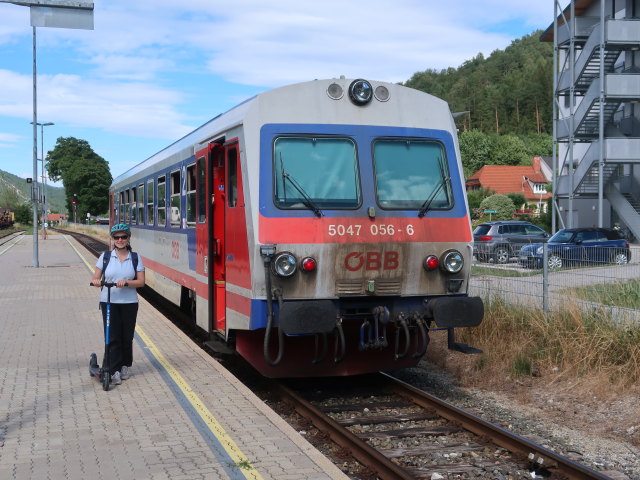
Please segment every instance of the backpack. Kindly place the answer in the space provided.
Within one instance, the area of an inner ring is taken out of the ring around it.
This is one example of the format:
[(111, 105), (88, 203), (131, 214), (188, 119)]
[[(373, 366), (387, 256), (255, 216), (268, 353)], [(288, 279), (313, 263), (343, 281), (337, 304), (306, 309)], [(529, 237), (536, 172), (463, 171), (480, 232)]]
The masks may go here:
[[(110, 260), (112, 252), (111, 250), (104, 251), (102, 270), (102, 278), (104, 279), (107, 266)], [(137, 268), (139, 260), (137, 252), (132, 251), (131, 254), (132, 262), (134, 270), (134, 279), (137, 279)]]

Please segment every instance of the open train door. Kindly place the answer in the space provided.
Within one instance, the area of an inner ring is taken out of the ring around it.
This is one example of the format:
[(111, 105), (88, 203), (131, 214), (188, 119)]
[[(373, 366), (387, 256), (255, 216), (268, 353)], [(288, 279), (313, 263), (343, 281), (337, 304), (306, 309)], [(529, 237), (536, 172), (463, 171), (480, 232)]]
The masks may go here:
[(197, 207), (196, 240), (196, 272), (206, 278), (206, 287), (198, 290), (199, 301), (204, 307), (198, 306), (196, 320), (198, 325), (210, 333), (217, 331), (224, 336), (226, 302), (225, 297), (224, 227), (225, 183), (224, 147), (217, 143), (212, 143), (205, 148), (196, 152), (197, 170)]

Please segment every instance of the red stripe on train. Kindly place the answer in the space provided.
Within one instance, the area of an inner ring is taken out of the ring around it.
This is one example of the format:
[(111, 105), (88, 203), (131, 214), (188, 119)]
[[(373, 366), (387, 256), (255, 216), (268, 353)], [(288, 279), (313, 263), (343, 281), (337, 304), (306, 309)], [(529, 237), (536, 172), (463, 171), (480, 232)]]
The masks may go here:
[(307, 244), (312, 243), (368, 243), (391, 242), (467, 242), (472, 240), (469, 217), (455, 218), (381, 218), (373, 220), (366, 218), (337, 218), (333, 217), (309, 218), (281, 217), (273, 218), (259, 216), (259, 243)]

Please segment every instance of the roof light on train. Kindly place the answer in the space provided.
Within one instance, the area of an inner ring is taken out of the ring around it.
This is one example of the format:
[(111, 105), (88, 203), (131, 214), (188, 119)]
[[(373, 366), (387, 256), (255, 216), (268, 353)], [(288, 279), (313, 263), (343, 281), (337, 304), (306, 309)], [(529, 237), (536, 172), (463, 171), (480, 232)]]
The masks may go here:
[(350, 99), (357, 105), (362, 106), (366, 105), (371, 101), (373, 94), (373, 88), (370, 82), (363, 79), (358, 79), (353, 81), (350, 85), (348, 90)]
[(281, 277), (290, 277), (296, 272), (297, 268), (297, 261), (294, 255), (288, 252), (281, 252), (276, 254), (271, 264), (272, 265), (273, 273)]
[(311, 257), (305, 257), (301, 262), (301, 267), (303, 271), (308, 272), (315, 271), (317, 266), (317, 263), (315, 259)]
[(455, 250), (450, 250), (445, 253), (442, 258), (442, 266), (445, 271), (451, 273), (458, 273), (462, 269), (464, 264), (464, 260), (462, 255), (459, 251)]
[(434, 255), (429, 255), (425, 260), (423, 265), (425, 269), (425, 270), (430, 271), (435, 270), (439, 265), (439, 261), (438, 257)]

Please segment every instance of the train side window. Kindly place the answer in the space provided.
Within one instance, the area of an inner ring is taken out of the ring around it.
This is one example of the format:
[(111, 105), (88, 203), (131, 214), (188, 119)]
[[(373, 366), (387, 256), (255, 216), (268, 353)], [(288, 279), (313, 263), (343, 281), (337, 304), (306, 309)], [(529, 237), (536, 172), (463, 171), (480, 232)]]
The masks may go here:
[(137, 223), (137, 205), (138, 195), (137, 188), (132, 186), (131, 191), (131, 224), (134, 225)]
[(138, 185), (138, 201), (137, 205), (138, 213), (138, 225), (144, 225), (144, 184), (142, 183)]
[(125, 196), (124, 215), (124, 219), (123, 223), (127, 223), (128, 224), (130, 220), (130, 210), (129, 212), (130, 204), (130, 191), (131, 190), (127, 189), (124, 192)]
[(124, 197), (125, 193), (122, 190), (119, 194), (118, 214), (118, 218), (117, 223), (123, 223), (124, 221), (124, 206), (125, 202)]
[(170, 226), (173, 228), (180, 228), (181, 222), (181, 198), (180, 191), (181, 179), (180, 170), (171, 172), (170, 177)]
[(146, 199), (147, 205), (147, 225), (153, 225), (154, 223), (154, 180), (152, 179), (147, 181), (147, 195)]
[(205, 223), (206, 219), (206, 164), (205, 157), (200, 157), (197, 162), (197, 183), (196, 187), (197, 195), (197, 207), (198, 211), (197, 213), (198, 223)]
[(118, 207), (120, 204), (120, 194), (119, 196), (117, 192), (115, 192), (112, 197), (113, 205), (111, 206), (113, 210), (112, 213), (112, 217), (114, 221), (114, 226), (116, 223), (120, 223), (118, 220)]
[(187, 173), (186, 186), (187, 190), (186, 195), (186, 216), (188, 228), (195, 228), (196, 212), (196, 168), (195, 163), (187, 167), (186, 175)]
[(237, 148), (230, 148), (227, 153), (228, 167), (228, 187), (227, 185), (228, 193), (228, 207), (235, 207), (237, 204), (238, 178), (237, 161)]
[(164, 227), (166, 226), (166, 176), (158, 177), (157, 184), (157, 225)]

